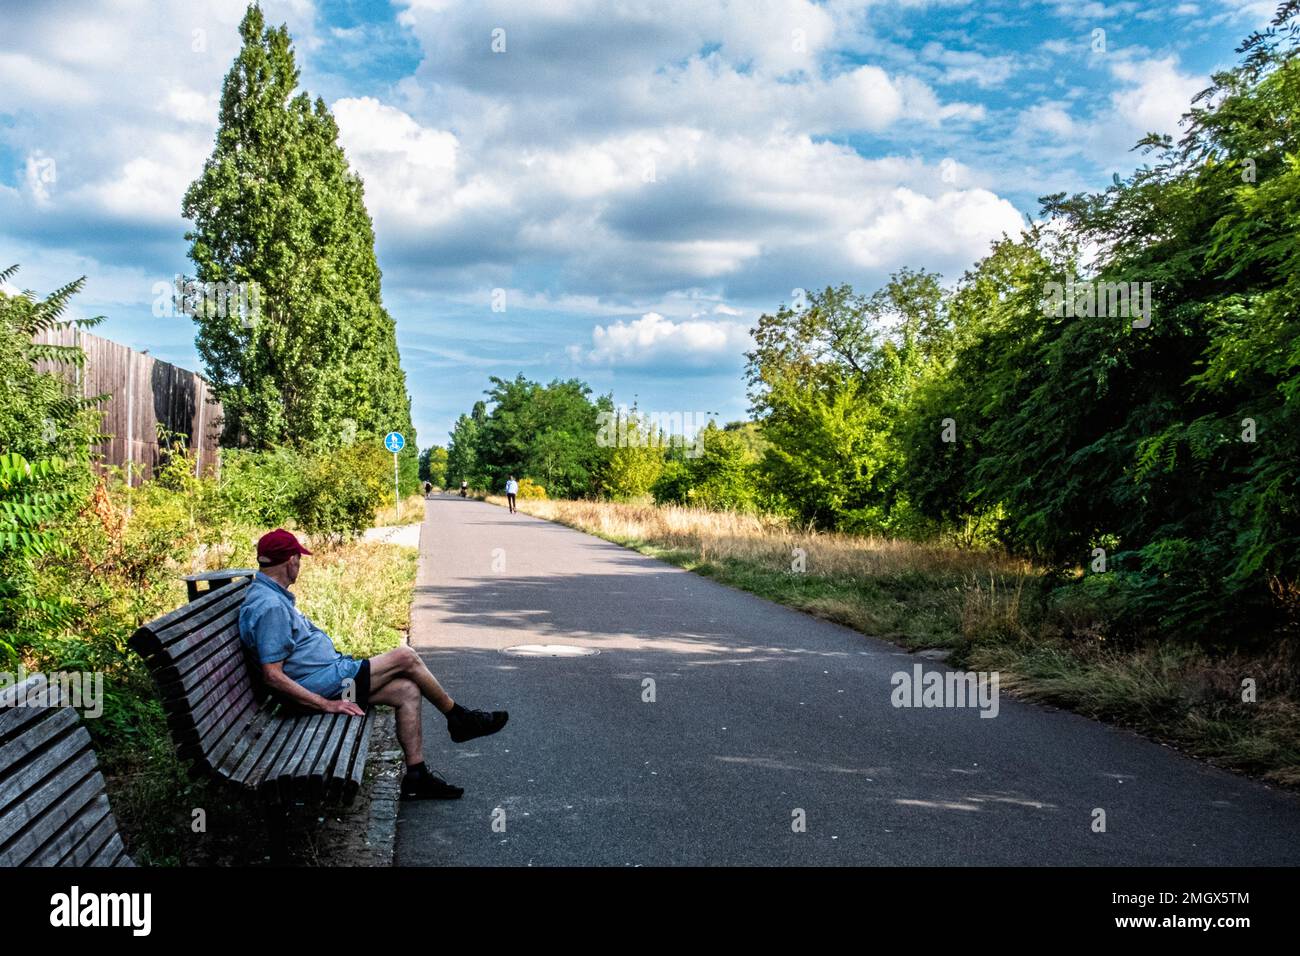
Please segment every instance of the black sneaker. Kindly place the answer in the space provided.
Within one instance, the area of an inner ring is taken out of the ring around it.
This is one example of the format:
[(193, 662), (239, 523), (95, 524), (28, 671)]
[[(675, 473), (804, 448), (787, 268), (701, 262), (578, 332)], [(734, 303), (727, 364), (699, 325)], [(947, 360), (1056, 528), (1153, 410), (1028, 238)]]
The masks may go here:
[(504, 727), (508, 720), (508, 712), (504, 711), (464, 710), (448, 716), (448, 727), (451, 738), (454, 742), (461, 743), (475, 738), (494, 734)]
[(405, 774), (401, 785), (400, 796), (402, 800), (429, 799), (459, 799), (463, 794), (463, 788), (452, 785), (435, 772), (426, 770), (422, 775)]

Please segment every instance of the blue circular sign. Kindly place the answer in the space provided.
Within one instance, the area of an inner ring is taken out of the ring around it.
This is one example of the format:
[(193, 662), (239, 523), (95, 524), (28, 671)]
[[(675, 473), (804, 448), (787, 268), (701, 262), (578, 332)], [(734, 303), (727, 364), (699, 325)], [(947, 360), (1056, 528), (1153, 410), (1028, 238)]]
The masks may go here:
[(403, 434), (396, 432), (391, 432), (386, 435), (384, 440), (385, 446), (388, 450), (394, 453), (400, 452), (405, 447), (405, 440)]

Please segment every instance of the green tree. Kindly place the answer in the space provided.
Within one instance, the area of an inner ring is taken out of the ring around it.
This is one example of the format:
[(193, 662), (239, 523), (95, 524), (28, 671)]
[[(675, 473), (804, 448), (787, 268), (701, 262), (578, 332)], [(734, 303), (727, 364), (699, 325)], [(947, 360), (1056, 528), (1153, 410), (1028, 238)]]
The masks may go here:
[(756, 484), (757, 466), (750, 444), (739, 429), (721, 429), (711, 420), (695, 438), (685, 459), (668, 462), (652, 489), (656, 502), (688, 505), (716, 510), (752, 511), (756, 509), (758, 498)]
[[(93, 409), (104, 396), (79, 397), (73, 383), (75, 369), (84, 366), (85, 356), (80, 347), (39, 344), (34, 340), (44, 333), (71, 328), (91, 328), (102, 321), (102, 317), (69, 321), (62, 318), (70, 299), (80, 291), (86, 278), (81, 277), (40, 300), (31, 291), (17, 296), (0, 292), (0, 453), (12, 452), (34, 461), (55, 455), (76, 461), (88, 461), (91, 446), (98, 438), (99, 414)], [(0, 282), (7, 282), (17, 274), (17, 265), (0, 271)], [(63, 374), (37, 370), (38, 363), (65, 370)]]
[(284, 443), (337, 448), (396, 429), (408, 438), (403, 470), (408, 484), (415, 486), (418, 454), (392, 320), (382, 305), (372, 223), (365, 209), (362, 182), (350, 169), (338, 141), (338, 127), (322, 100), (297, 91), (299, 74), (286, 27), (266, 28), (260, 7), (250, 6), (240, 26), (243, 45), (223, 85), (216, 145), (201, 174), (186, 193), (182, 212), (193, 221), (190, 254), (202, 283), (235, 283), (255, 292), (256, 309), (215, 308), (206, 299), (196, 311), (197, 347), (224, 410), (226, 444), (266, 448)]
[(479, 428), (476, 445), (479, 464), (488, 487), (500, 489), (509, 475), (532, 478), (545, 487), (550, 497), (581, 497), (597, 493), (602, 451), (597, 442), (599, 413), (612, 409), (612, 401), (607, 395), (592, 403), (589, 386), (576, 379), (554, 381), (545, 386), (528, 380), (521, 374), (511, 381), (492, 376), (488, 397), (492, 407)]
[[(965, 285), (974, 306), (955, 330), (957, 355), (946, 381), (928, 393), (920, 423), (950, 408), (969, 443), (950, 452), (953, 464), (914, 483), (917, 496), (933, 513), (946, 488), (960, 488), (960, 505), (998, 513), (1004, 542), (1063, 569), (1089, 563), (1096, 547), (1107, 549), (1107, 572), (1131, 601), (1132, 622), (1230, 644), (1240, 632), (1264, 633), (1297, 617), (1300, 564), (1300, 492), (1294, 476), (1299, 453), (1300, 341), (1297, 222), (1300, 206), (1297, 34), (1297, 2), (1282, 4), (1274, 28), (1247, 40), (1244, 60), (1193, 101), (1181, 141), (1152, 135), (1140, 144), (1153, 160), (1100, 193), (1048, 196), (1043, 206), (1056, 228), (995, 249)], [(1149, 285), (1151, 310), (1143, 317), (1090, 308), (1047, 307), (1047, 281)], [(939, 450), (910, 440), (912, 478)], [(1085, 271), (1075, 250), (1086, 245), (1101, 252)]]
[(605, 447), (605, 459), (599, 471), (599, 481), (601, 494), (614, 500), (625, 501), (636, 499), (648, 494), (663, 470), (668, 436), (650, 422), (634, 407), (629, 410), (618, 410), (602, 413), (607, 417), (598, 419), (598, 424), (605, 425), (610, 441)]
[(761, 316), (754, 332), (756, 347), (747, 356), (751, 400), (768, 447), (763, 470), (767, 486), (801, 519), (822, 527), (864, 531), (897, 529), (912, 516), (899, 489), (905, 459), (895, 432), (923, 379), (939, 371), (954, 345), (946, 298), (935, 274), (903, 269), (871, 297), (857, 294), (847, 285), (812, 294), (801, 308), (784, 305), (774, 313)]
[(472, 487), (481, 488), (487, 483), (480, 466), (478, 449), (479, 433), (483, 421), (486, 417), (485, 402), (479, 401), (475, 405), (472, 413), (459, 416), (450, 435), (445, 476), (448, 486), (458, 487), (462, 481), (467, 481)]
[(419, 478), (421, 482), (426, 481), (440, 487), (446, 486), (447, 482), (448, 449), (438, 445), (434, 445), (421, 452), (419, 462)]

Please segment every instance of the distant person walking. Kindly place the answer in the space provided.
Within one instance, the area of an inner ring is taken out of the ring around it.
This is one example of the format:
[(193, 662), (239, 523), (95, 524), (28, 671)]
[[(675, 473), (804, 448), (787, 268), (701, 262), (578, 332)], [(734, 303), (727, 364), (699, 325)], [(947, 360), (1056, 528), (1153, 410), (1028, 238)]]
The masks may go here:
[(431, 493), (433, 487), (432, 483), (426, 480), (423, 485), (424, 497), (427, 499)]
[(516, 498), (518, 491), (518, 484), (513, 475), (508, 478), (505, 487), (506, 495), (508, 500), (509, 510), (512, 514), (516, 513)]

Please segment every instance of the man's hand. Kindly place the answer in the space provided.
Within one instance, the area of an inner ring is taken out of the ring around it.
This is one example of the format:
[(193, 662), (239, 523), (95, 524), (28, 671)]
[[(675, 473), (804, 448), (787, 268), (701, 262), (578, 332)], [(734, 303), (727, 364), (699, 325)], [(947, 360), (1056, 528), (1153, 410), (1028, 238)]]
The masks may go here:
[(364, 716), (365, 711), (354, 702), (345, 700), (326, 700), (323, 708), (325, 713), (338, 713), (356, 716)]
[(355, 716), (363, 716), (366, 712), (354, 702), (345, 700), (331, 700), (309, 691), (287, 676), (283, 670), (283, 662), (262, 664), (263, 681), (268, 687), (282, 696), (306, 708), (324, 713), (339, 713)]

